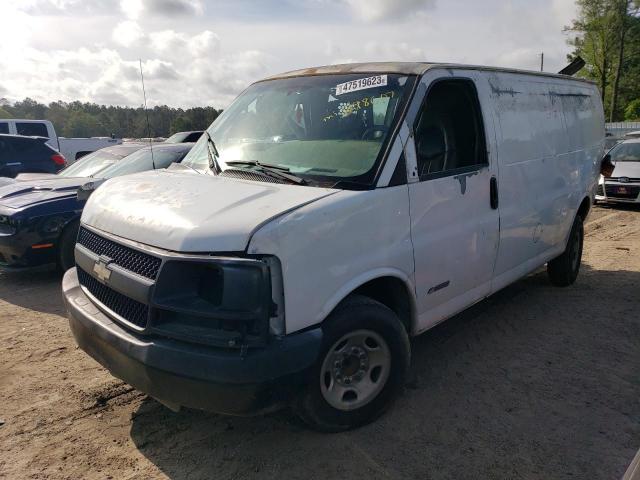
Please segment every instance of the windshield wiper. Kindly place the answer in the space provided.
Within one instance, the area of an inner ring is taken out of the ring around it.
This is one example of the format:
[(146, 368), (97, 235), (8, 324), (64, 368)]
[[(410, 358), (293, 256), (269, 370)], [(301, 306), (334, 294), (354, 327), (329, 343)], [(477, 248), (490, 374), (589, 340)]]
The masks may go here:
[(222, 170), (217, 160), (219, 158), (219, 154), (214, 141), (211, 136), (207, 130), (205, 130), (204, 133), (207, 139), (207, 152), (208, 156), (209, 168), (213, 170), (218, 175)]
[(289, 168), (275, 165), (262, 163), (257, 161), (247, 160), (240, 160), (236, 161), (227, 161), (226, 164), (231, 165), (247, 165), (256, 167), (263, 173), (270, 176), (282, 179), (284, 179), (299, 185), (304, 185), (308, 182), (305, 179), (289, 173)]

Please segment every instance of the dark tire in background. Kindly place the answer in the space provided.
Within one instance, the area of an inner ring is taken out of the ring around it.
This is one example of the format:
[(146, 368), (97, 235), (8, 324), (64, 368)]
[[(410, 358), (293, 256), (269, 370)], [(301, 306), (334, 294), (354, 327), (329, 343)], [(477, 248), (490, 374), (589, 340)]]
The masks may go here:
[(67, 225), (60, 236), (58, 247), (58, 268), (64, 273), (75, 265), (74, 251), (79, 229), (79, 220), (75, 220)]
[(323, 345), (315, 365), (311, 370), (306, 388), (295, 402), (294, 408), (299, 417), (311, 428), (325, 432), (337, 432), (355, 428), (370, 422), (386, 411), (394, 399), (403, 388), (410, 361), (410, 346), (407, 332), (396, 314), (383, 304), (364, 296), (352, 296), (347, 299), (328, 317), (323, 326)]
[(547, 263), (547, 270), (551, 283), (556, 286), (565, 287), (574, 283), (578, 275), (580, 267), (583, 247), (584, 230), (583, 221), (580, 215), (576, 215), (569, 237), (565, 251), (558, 257)]

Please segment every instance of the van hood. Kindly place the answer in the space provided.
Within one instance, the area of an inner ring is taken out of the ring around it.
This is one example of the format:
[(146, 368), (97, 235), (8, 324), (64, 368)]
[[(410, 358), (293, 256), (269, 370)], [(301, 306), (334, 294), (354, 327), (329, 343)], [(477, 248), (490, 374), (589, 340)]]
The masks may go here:
[(0, 205), (15, 209), (22, 209), (61, 198), (72, 197), (77, 196), (77, 188), (91, 180), (91, 179), (81, 177), (75, 178), (56, 177), (30, 181), (17, 181), (7, 185), (0, 186)]
[(611, 176), (614, 177), (619, 177), (640, 178), (640, 162), (624, 161), (619, 161), (615, 163), (613, 172)]
[(254, 231), (275, 217), (337, 192), (338, 190), (283, 184), (276, 184), (242, 180), (175, 170), (160, 170), (120, 177), (109, 180), (90, 197), (82, 215), (83, 223), (117, 236), (170, 251), (198, 253), (217, 252), (239, 252), (245, 250)]

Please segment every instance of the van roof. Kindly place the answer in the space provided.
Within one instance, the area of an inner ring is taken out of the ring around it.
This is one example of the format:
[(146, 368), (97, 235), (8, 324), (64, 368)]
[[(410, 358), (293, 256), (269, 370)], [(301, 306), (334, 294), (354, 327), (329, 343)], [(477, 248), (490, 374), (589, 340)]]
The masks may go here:
[(321, 66), (302, 69), (286, 72), (268, 77), (262, 80), (269, 80), (304, 76), (353, 73), (394, 73), (412, 75), (420, 75), (433, 68), (452, 68), (473, 70), (492, 71), (533, 75), (556, 78), (567, 80), (575, 80), (590, 83), (595, 83), (590, 80), (560, 74), (498, 67), (447, 63), (423, 62), (372, 62), (368, 63), (351, 63)]

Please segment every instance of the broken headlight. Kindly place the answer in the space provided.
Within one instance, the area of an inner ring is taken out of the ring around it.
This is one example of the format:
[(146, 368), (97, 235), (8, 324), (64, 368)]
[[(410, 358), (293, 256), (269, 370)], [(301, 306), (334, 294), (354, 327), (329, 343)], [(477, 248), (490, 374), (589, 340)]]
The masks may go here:
[(152, 317), (151, 328), (154, 332), (189, 341), (228, 347), (259, 346), (265, 344), (269, 337), (272, 317), (277, 318), (279, 309), (273, 299), (271, 267), (268, 262), (258, 259), (213, 257), (202, 259), (179, 259), (166, 261), (161, 270), (153, 293), (152, 304), (155, 313)]

